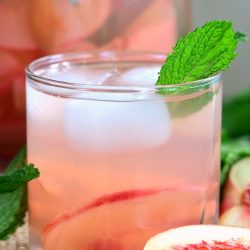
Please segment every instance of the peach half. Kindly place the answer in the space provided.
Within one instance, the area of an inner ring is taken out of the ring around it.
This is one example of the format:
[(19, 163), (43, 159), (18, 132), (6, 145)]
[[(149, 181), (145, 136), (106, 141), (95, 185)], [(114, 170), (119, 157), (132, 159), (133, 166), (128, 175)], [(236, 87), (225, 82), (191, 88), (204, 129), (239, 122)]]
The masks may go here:
[(249, 208), (250, 202), (250, 157), (246, 157), (235, 164), (230, 172), (225, 188), (224, 195), (221, 207), (221, 216), (219, 220), (220, 224), (232, 226), (239, 226), (250, 227), (250, 206)]
[(246, 229), (234, 227), (221, 226), (215, 225), (191, 225), (177, 228), (166, 231), (162, 233), (158, 234), (150, 239), (146, 244), (144, 250), (171, 250), (169, 249), (178, 250), (227, 250), (231, 249), (244, 250), (250, 249), (250, 229)]

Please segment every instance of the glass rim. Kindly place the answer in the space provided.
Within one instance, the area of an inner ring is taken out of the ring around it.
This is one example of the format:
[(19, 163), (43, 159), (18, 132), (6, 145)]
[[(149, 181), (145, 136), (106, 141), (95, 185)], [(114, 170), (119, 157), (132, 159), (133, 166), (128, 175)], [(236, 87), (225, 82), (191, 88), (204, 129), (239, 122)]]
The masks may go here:
[[(25, 69), (26, 77), (39, 83), (40, 84), (58, 88), (58, 89), (62, 88), (65, 89), (86, 91), (95, 92), (110, 92), (114, 93), (127, 92), (138, 92), (142, 91), (151, 92), (159, 91), (162, 89), (166, 90), (169, 89), (175, 89), (182, 88), (186, 86), (191, 86), (188, 88), (196, 88), (201, 86), (204, 84), (210, 84), (214, 82), (220, 81), (223, 72), (220, 72), (211, 76), (201, 79), (182, 83), (161, 85), (155, 85), (151, 86), (143, 85), (121, 85), (117, 86), (113, 85), (97, 85), (72, 82), (51, 79), (40, 75), (36, 74), (32, 68), (39, 64), (48, 66), (68, 60), (77, 59), (83, 60), (83, 64), (89, 64), (92, 58), (94, 59), (93, 64), (108, 62), (123, 62), (116, 59), (120, 57), (127, 56), (141, 56), (141, 62), (161, 63), (163, 64), (166, 58), (166, 54), (160, 52), (152, 51), (140, 51), (132, 50), (120, 51), (110, 50), (108, 51), (95, 51), (77, 52), (54, 54), (41, 57), (31, 62)], [(143, 57), (151, 60), (147, 61), (143, 61)], [(105, 60), (97, 62), (101, 59), (105, 59)], [(131, 60), (131, 62), (136, 62), (136, 60)], [(93, 58), (98, 57), (95, 59)]]

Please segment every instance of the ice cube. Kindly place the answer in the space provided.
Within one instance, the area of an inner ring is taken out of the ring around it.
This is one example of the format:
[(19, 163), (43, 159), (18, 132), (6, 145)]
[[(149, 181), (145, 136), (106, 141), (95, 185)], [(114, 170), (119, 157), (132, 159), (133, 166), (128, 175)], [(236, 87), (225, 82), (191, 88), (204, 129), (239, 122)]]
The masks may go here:
[(118, 80), (119, 83), (130, 86), (154, 86), (158, 78), (158, 73), (160, 72), (160, 68), (159, 64), (154, 66), (140, 67), (131, 69), (123, 73)]
[[(128, 97), (124, 94), (119, 96), (121, 101), (117, 101), (116, 93), (109, 93), (109, 97), (110, 101), (103, 101), (80, 99), (72, 99), (66, 104), (64, 114), (64, 127), (65, 137), (71, 147), (81, 151), (97, 153), (116, 153), (148, 150), (162, 145), (168, 140), (170, 133), (170, 118), (167, 106), (163, 99), (159, 95), (157, 101), (142, 100), (132, 101), (124, 101)], [(103, 93), (98, 93), (98, 99), (103, 99)]]

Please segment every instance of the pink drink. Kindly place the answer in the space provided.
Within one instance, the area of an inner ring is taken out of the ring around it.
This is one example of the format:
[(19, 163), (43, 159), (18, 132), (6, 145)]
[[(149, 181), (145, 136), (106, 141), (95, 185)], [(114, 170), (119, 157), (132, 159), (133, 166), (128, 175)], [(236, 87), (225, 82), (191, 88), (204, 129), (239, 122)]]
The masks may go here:
[[(161, 54), (139, 53), (116, 53), (106, 52), (98, 54), (81, 54), (54, 56), (38, 60), (29, 66), (27, 88), (28, 148), (28, 161), (35, 164), (41, 171), (41, 177), (29, 184), (30, 229), (32, 249), (63, 250), (79, 249), (88, 250), (141, 250), (148, 239), (153, 235), (169, 228), (183, 225), (215, 222), (217, 214), (219, 165), (221, 101), (221, 91), (220, 76), (182, 85), (165, 87), (165, 95), (158, 93), (163, 91), (162, 87), (156, 88), (157, 73), (165, 57)], [(182, 86), (189, 87), (189, 91), (183, 90)]]
[(169, 52), (174, 45), (177, 35), (176, 10), (171, 0), (136, 0), (132, 1), (122, 0), (33, 0), (7, 0), (0, 2), (0, 28), (1, 32), (0, 41), (0, 153), (0, 168), (7, 163), (25, 142), (25, 89), (24, 70), (27, 64), (39, 57), (49, 54), (76, 51), (81, 51), (115, 49), (121, 50), (126, 49), (155, 50), (165, 52)]

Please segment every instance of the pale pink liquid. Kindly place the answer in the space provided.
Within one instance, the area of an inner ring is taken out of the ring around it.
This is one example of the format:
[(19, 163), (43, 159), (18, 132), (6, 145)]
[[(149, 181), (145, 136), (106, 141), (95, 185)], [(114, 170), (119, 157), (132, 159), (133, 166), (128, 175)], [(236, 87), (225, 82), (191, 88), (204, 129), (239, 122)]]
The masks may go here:
[[(145, 142), (129, 149), (119, 150), (118, 146), (113, 148), (109, 145), (109, 141), (116, 140), (113, 134), (108, 135), (107, 146), (103, 149), (101, 144), (84, 147), (84, 136), (83, 144), (73, 145), (65, 131), (65, 115), (68, 115), (70, 102), (75, 101), (83, 108), (83, 114), (77, 109), (78, 117), (85, 116), (88, 121), (86, 110), (93, 105), (98, 113), (98, 105), (104, 106), (100, 126), (90, 124), (90, 132), (94, 141), (95, 134), (109, 132), (108, 128), (103, 121), (109, 123), (113, 119), (114, 125), (120, 118), (119, 113), (114, 113), (114, 117), (109, 117), (109, 121), (105, 120), (105, 109), (108, 101), (87, 101), (83, 99), (76, 100), (53, 94), (48, 87), (48, 93), (43, 93), (35, 89), (28, 83), (27, 87), (28, 129), (28, 160), (36, 165), (41, 170), (41, 177), (29, 184), (29, 209), (32, 249), (59, 250), (81, 249), (86, 250), (141, 250), (148, 238), (155, 234), (170, 228), (182, 225), (205, 223), (213, 223), (216, 219), (218, 193), (220, 125), (221, 89), (212, 90), (218, 91), (210, 102), (199, 110), (185, 117), (177, 118), (171, 112), (169, 122), (153, 132), (158, 123), (164, 123), (156, 114), (145, 118), (145, 124), (136, 124), (136, 120), (129, 120), (131, 113), (123, 114), (125, 121), (129, 123), (113, 128), (121, 134), (125, 131), (123, 126), (131, 126), (131, 132), (134, 126), (141, 126), (138, 133), (146, 127)], [(146, 113), (155, 105), (155, 113), (163, 107), (167, 110), (171, 103), (177, 102), (177, 98), (167, 101), (160, 99), (156, 101), (146, 100), (142, 102)], [(122, 65), (118, 67), (119, 74), (135, 67), (150, 67), (150, 65)], [(118, 108), (121, 104), (121, 111), (127, 109), (131, 102), (117, 102), (108, 102)], [(153, 135), (157, 138), (166, 138), (162, 142), (152, 142), (152, 147), (144, 145), (150, 145)], [(136, 141), (137, 136), (128, 133), (123, 135), (128, 137), (130, 142)], [(138, 112), (138, 102), (133, 102), (134, 112)], [(111, 81), (115, 86), (117, 77), (116, 72)], [(181, 99), (195, 98), (190, 96), (185, 96)], [(82, 131), (75, 131), (80, 137)], [(150, 125), (152, 119), (156, 122)], [(90, 110), (91, 114), (96, 111)], [(135, 117), (142, 115), (138, 113)]]

